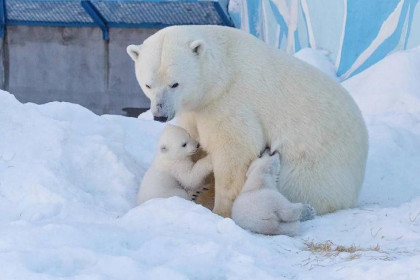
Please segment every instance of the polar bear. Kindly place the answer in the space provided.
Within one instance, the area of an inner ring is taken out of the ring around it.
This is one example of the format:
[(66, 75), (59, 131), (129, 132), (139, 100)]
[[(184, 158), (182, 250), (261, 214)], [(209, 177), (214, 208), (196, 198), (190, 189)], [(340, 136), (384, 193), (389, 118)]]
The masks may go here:
[(204, 180), (212, 171), (212, 164), (209, 156), (199, 159), (195, 164), (190, 157), (199, 150), (199, 143), (190, 137), (188, 133), (183, 128), (168, 124), (165, 128), (159, 139), (157, 152), (151, 166), (144, 176), (137, 198), (138, 205), (152, 198), (164, 198), (174, 196), (178, 196), (189, 200), (194, 199), (196, 192), (199, 192)]
[(271, 153), (267, 148), (260, 158), (255, 159), (251, 164), (246, 174), (247, 178), (242, 190), (234, 202), (232, 209), (232, 219), (240, 226), (253, 232), (262, 234), (273, 235), (284, 234), (282, 235), (294, 236), (299, 233), (300, 221), (313, 219), (315, 215), (315, 211), (310, 205), (299, 203), (290, 203), (277, 189), (277, 182), (280, 171), (280, 157), (277, 152)]
[(214, 212), (223, 216), (230, 216), (233, 202), (245, 183), (247, 168), (268, 143), (279, 142), (278, 151), (282, 156), (282, 167), (279, 178), (278, 190), (290, 201), (311, 204), (319, 215), (355, 205), (364, 177), (368, 148), (367, 131), (360, 110), (346, 90), (339, 84), (312, 66), (269, 46), (243, 31), (228, 27), (216, 26), (171, 26), (163, 29), (146, 39), (142, 45), (129, 45), (126, 50), (134, 61), (136, 77), (144, 93), (151, 101), (151, 110), (155, 120), (165, 122), (177, 117), (179, 125), (185, 128), (193, 138), (198, 140), (206, 152), (210, 154), (214, 170), (215, 190)]

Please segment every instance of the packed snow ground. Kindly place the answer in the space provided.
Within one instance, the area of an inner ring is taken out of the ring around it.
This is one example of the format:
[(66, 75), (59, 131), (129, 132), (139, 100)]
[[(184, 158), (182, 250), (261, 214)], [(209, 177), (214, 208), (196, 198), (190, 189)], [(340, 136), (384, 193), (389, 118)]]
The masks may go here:
[[(117, 116), (98, 116), (77, 105), (56, 102), (44, 105), (20, 104), (10, 93), (0, 92), (0, 279), (194, 279), (420, 279), (420, 47), (409, 51), (393, 54), (369, 69), (343, 83), (357, 101), (365, 117), (370, 132), (370, 152), (365, 182), (358, 207), (319, 217), (314, 220), (303, 223), (301, 236), (296, 237), (255, 235), (241, 229), (229, 219), (225, 219), (198, 205), (178, 198), (156, 199), (135, 207), (135, 195), (144, 173), (152, 160), (157, 138), (164, 125), (145, 119), (134, 119)], [(308, 53), (301, 58), (312, 58), (316, 66), (320, 56), (313, 56)]]

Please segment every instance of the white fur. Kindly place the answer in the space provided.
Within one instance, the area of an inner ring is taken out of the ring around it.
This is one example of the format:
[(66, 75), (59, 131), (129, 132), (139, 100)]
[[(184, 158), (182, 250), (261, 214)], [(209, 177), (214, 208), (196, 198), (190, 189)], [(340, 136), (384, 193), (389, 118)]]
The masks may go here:
[(196, 153), (199, 146), (197, 141), (191, 138), (185, 130), (179, 127), (172, 125), (167, 125), (159, 140), (157, 152), (151, 166), (144, 176), (137, 198), (139, 204), (153, 198), (164, 198), (174, 196), (178, 196), (190, 200), (193, 192), (200, 189), (206, 176), (212, 172), (212, 168), (211, 161), (209, 156), (201, 159), (195, 163), (192, 161), (191, 156)]
[(304, 205), (300, 203), (290, 203), (277, 189), (277, 182), (280, 171), (280, 159), (277, 153), (271, 156), (267, 151), (261, 157), (253, 161), (247, 172), (247, 179), (241, 192), (233, 203), (232, 212), (232, 219), (241, 227), (257, 233), (272, 235), (282, 234), (292, 236), (299, 234), (299, 221)]
[[(367, 131), (358, 107), (343, 87), (312, 66), (270, 47), (247, 33), (233, 28), (214, 26), (175, 26), (163, 29), (145, 40), (141, 48), (134, 48), (135, 52), (127, 51), (134, 59), (137, 79), (144, 92), (151, 101), (151, 109), (154, 116), (170, 120), (176, 115), (179, 119), (179, 125), (187, 129), (192, 137), (199, 140), (203, 147), (211, 156), (214, 169), (216, 194), (214, 212), (229, 217), (233, 202), (245, 183), (245, 175), (249, 165), (267, 145), (271, 146), (275, 142), (282, 157), (282, 168), (277, 189), (291, 201), (309, 203), (321, 214), (354, 206), (363, 181), (368, 148)], [(170, 86), (179, 83), (176, 89)]]

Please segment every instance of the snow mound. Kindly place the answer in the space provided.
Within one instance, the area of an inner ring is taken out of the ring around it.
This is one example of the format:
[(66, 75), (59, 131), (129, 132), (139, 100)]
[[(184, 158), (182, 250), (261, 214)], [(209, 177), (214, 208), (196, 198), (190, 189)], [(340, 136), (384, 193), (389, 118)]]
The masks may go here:
[(7, 92), (0, 91), (0, 127), (2, 134), (0, 138), (0, 273), (2, 279), (223, 279), (420, 279), (420, 182), (417, 175), (420, 159), (419, 49), (406, 52), (396, 53), (370, 69), (346, 81), (344, 85), (356, 99), (366, 119), (370, 135), (370, 150), (366, 179), (358, 207), (327, 215), (302, 223), (302, 234), (297, 237), (255, 235), (240, 228), (230, 219), (225, 219), (194, 203), (177, 198), (151, 200), (140, 206), (135, 206), (135, 196), (144, 173), (153, 158), (156, 142), (164, 125), (149, 120), (128, 118), (119, 116), (98, 116), (77, 105), (56, 102), (43, 105), (21, 104)]
[(369, 129), (370, 147), (367, 174), (360, 198), (360, 203), (378, 203), (384, 206), (396, 206), (413, 198), (420, 195), (420, 177), (418, 173), (420, 165), (420, 47), (411, 50), (399, 52), (389, 56), (365, 71), (347, 80), (343, 84), (350, 92), (359, 106), (364, 116)]
[(336, 81), (339, 81), (334, 64), (333, 63), (328, 56), (328, 51), (324, 50), (308, 48), (303, 48), (294, 54), (295, 57), (317, 68), (332, 78)]
[[(138, 119), (150, 121), (153, 121), (153, 115), (150, 109), (142, 113), (138, 116)], [(174, 119), (171, 119), (173, 120), (167, 122), (168, 124), (172, 124), (176, 125), (177, 121), (175, 117)]]
[[(134, 199), (142, 175), (153, 156), (154, 139), (161, 126), (147, 122), (141, 126), (139, 122), (110, 116), (101, 118), (80, 106), (71, 104), (54, 102), (40, 106), (32, 104), (20, 104), (11, 94), (1, 91), (0, 96), (0, 126), (3, 132), (0, 141), (0, 210), (0, 220), (24, 219), (30, 221), (42, 220), (57, 216), (78, 220), (95, 217), (99, 218), (103, 215), (120, 215), (132, 207)], [(89, 207), (97, 211), (86, 211)], [(90, 213), (93, 217), (86, 217)]]
[[(365, 71), (345, 81), (343, 85), (352, 91), (352, 94), (365, 115), (370, 115), (390, 113), (388, 119), (393, 119), (394, 114), (408, 114), (416, 116), (420, 111), (420, 46), (410, 50), (395, 53), (387, 57)], [(399, 120), (398, 125), (404, 124), (404, 120)]]
[(142, 113), (138, 116), (138, 119), (147, 120), (153, 120), (153, 115), (150, 109)]

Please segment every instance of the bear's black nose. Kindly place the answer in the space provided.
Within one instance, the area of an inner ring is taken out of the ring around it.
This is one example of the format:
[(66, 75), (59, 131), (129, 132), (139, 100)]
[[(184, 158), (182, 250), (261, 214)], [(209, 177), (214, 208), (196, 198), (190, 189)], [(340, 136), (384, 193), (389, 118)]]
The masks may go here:
[(168, 117), (164, 116), (154, 116), (154, 120), (157, 121), (162, 122), (166, 122), (168, 119)]
[(200, 146), (200, 145), (198, 142), (197, 146), (197, 150)]

